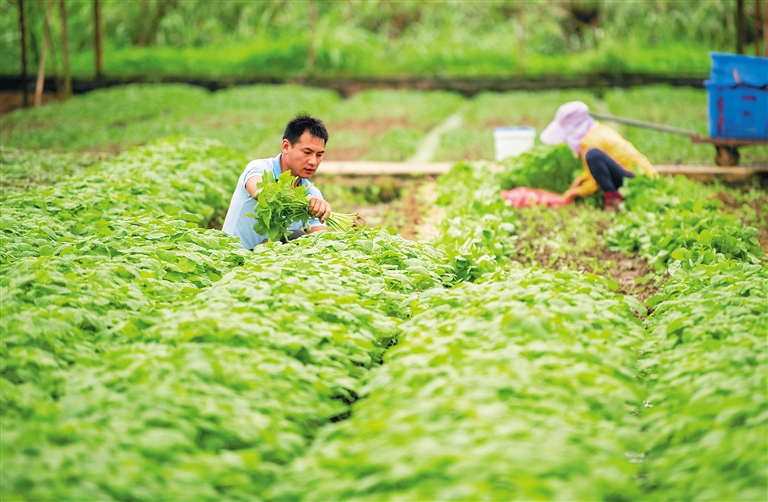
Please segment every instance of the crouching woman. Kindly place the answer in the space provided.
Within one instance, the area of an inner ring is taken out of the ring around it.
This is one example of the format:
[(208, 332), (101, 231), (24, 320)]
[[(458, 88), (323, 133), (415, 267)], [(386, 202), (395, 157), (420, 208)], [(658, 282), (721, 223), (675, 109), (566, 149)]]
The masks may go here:
[(559, 107), (554, 119), (540, 135), (541, 142), (548, 144), (557, 144), (566, 142), (573, 152), (582, 159), (585, 169), (574, 181), (570, 188), (563, 195), (571, 202), (577, 197), (586, 197), (601, 189), (604, 193), (606, 210), (617, 210), (622, 198), (618, 190), (623, 184), (624, 179), (634, 177), (632, 170), (633, 166), (637, 166), (642, 174), (653, 177), (659, 176), (648, 159), (613, 129), (596, 121), (590, 116), (587, 105), (581, 102), (569, 102)]

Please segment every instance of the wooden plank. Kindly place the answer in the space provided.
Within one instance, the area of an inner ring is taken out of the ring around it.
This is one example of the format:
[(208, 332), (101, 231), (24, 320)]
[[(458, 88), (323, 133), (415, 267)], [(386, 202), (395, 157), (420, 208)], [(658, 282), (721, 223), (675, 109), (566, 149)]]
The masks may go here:
[(425, 175), (435, 176), (447, 173), (453, 165), (453, 163), (429, 163), (395, 162), (349, 161), (323, 161), (316, 175), (331, 176), (402, 176)]
[(768, 166), (736, 166), (732, 167), (710, 166), (667, 165), (658, 165), (654, 167), (661, 175), (676, 175), (680, 174), (704, 182), (711, 182), (717, 179), (724, 182), (739, 182), (747, 180), (759, 173), (764, 172), (768, 172)]
[(702, 174), (725, 175), (749, 175), (761, 172), (768, 172), (768, 166), (735, 166), (731, 167), (711, 166), (689, 165), (656, 165), (655, 168), (661, 174)]
[(691, 137), (692, 143), (698, 143), (711, 144), (715, 146), (732, 146), (736, 147), (741, 146), (745, 146), (768, 145), (768, 140), (762, 139), (746, 139), (724, 138), (701, 137), (697, 135)]
[[(423, 163), (401, 162), (345, 161), (323, 161), (316, 176), (347, 176), (351, 177), (396, 176), (414, 176), (423, 175), (436, 176), (447, 173), (454, 164), (450, 163)], [(768, 172), (768, 166), (739, 166), (729, 167), (694, 165), (656, 165), (656, 169), (660, 174), (671, 175), (679, 174), (688, 175), (737, 176), (748, 176), (760, 172)], [(489, 167), (494, 170), (495, 164), (489, 163)]]

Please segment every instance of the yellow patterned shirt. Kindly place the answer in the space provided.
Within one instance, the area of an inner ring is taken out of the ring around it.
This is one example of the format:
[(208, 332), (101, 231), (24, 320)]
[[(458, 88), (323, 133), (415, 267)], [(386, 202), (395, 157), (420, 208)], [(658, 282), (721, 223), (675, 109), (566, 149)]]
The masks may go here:
[(631, 171), (635, 164), (645, 176), (658, 177), (657, 173), (650, 161), (643, 155), (628, 141), (623, 138), (614, 129), (602, 124), (597, 124), (583, 139), (581, 145), (581, 158), (586, 171), (578, 176), (580, 183), (576, 189), (577, 196), (584, 197), (594, 193), (600, 189), (586, 164), (585, 153), (592, 148), (598, 148), (607, 154), (626, 170)]

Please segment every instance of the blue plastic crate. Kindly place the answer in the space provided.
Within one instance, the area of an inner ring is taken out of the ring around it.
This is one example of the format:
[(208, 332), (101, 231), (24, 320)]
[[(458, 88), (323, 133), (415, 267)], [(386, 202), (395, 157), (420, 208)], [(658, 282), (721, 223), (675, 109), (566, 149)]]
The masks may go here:
[(768, 139), (768, 86), (760, 87), (755, 87), (744, 85), (723, 85), (709, 81), (704, 82), (708, 92), (710, 136), (716, 138), (753, 139)]
[(743, 84), (758, 87), (768, 85), (768, 58), (711, 52), (710, 54), (712, 62), (710, 78), (709, 82), (723, 85), (736, 85)]

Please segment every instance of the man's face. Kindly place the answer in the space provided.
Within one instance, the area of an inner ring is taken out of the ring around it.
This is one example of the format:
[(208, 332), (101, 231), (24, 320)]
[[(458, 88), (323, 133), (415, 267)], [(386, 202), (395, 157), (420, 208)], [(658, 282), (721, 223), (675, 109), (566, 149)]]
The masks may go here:
[(291, 145), (287, 139), (283, 139), (282, 146), (282, 154), (290, 171), (293, 176), (303, 178), (310, 178), (316, 171), (321, 163), (324, 152), (325, 145), (325, 141), (321, 138), (313, 136), (306, 130), (295, 144)]

